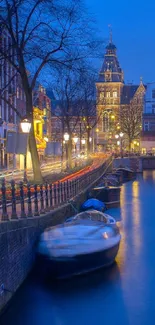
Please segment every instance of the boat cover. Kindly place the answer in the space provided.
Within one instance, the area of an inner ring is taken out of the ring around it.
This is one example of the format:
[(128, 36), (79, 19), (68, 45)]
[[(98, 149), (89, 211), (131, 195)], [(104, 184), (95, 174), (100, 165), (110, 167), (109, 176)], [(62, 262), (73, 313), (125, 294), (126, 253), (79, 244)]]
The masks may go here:
[(52, 259), (59, 258), (68, 258), (83, 254), (90, 254), (97, 251), (102, 251), (110, 248), (114, 246), (119, 244), (120, 240), (120, 236), (119, 231), (116, 225), (113, 226), (104, 224), (104, 223), (87, 220), (77, 220), (77, 222), (67, 223), (47, 229), (41, 236), (39, 247), (39, 253)]
[(82, 204), (82, 210), (94, 209), (100, 211), (106, 210), (105, 209), (106, 207), (104, 203), (101, 201), (97, 199), (93, 198), (92, 198), (90, 199), (89, 199)]

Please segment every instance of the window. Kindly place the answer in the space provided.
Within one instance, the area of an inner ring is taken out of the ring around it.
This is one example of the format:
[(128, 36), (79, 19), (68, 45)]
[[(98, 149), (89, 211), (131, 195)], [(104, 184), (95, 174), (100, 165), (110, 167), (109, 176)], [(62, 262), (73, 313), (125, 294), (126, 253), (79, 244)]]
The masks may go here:
[(152, 114), (155, 114), (155, 104), (152, 104)]
[(149, 125), (149, 130), (151, 131), (155, 131), (155, 122), (150, 122)]
[(39, 135), (40, 134), (39, 129), (39, 123), (36, 123), (36, 134)]
[(100, 94), (100, 98), (101, 100), (104, 99), (104, 93), (102, 91)]
[(109, 128), (109, 118), (108, 113), (105, 112), (103, 116), (103, 132), (107, 132)]
[(117, 91), (113, 91), (113, 97), (116, 98), (117, 98)]
[(142, 148), (142, 154), (146, 154), (146, 148)]
[(152, 98), (154, 98), (155, 100), (155, 89), (153, 89), (152, 92)]
[(149, 122), (144, 122), (144, 131), (149, 131)]
[(17, 98), (19, 98), (19, 88), (17, 86)]
[(110, 92), (108, 91), (106, 95), (107, 98), (110, 98)]

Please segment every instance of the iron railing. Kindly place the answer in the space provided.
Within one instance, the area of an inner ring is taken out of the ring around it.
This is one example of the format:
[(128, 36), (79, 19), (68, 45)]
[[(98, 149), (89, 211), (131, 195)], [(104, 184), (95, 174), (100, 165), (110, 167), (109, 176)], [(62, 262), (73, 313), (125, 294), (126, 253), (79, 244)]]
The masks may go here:
[(103, 164), (96, 168), (88, 172), (81, 176), (73, 176), (72, 180), (61, 181), (61, 180), (48, 185), (48, 183), (41, 185), (32, 185), (28, 184), (25, 186), (22, 181), (17, 188), (14, 180), (11, 181), (11, 186), (6, 188), (6, 183), (5, 178), (3, 178), (0, 193), (0, 201), (1, 221), (14, 220), (20, 218), (24, 218), (42, 215), (47, 213), (67, 203), (83, 192), (89, 187), (99, 180), (106, 171), (108, 167), (112, 162), (112, 158), (110, 156)]

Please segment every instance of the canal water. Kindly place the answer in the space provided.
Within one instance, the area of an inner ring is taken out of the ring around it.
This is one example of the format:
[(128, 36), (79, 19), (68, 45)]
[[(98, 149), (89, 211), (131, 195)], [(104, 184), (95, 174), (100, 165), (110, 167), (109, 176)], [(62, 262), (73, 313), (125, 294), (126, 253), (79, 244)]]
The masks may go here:
[(136, 181), (123, 184), (121, 192), (121, 208), (112, 209), (107, 212), (117, 219), (122, 235), (122, 239), (120, 249), (115, 264), (107, 269), (103, 269), (94, 273), (64, 281), (52, 283), (38, 281), (35, 273), (31, 274), (15, 295), (6, 311), (2, 316), (0, 320), (0, 325), (88, 325), (102, 325), (106, 324), (111, 325), (155, 325), (155, 171), (145, 171), (143, 175), (138, 175)]

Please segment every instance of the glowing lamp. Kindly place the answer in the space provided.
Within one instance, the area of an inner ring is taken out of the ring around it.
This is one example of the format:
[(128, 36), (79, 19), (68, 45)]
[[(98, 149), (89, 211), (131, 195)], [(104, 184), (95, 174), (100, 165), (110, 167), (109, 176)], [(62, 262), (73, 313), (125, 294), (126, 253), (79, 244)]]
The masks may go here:
[(85, 145), (86, 141), (87, 140), (83, 139), (81, 141), (82, 145)]
[(73, 139), (73, 140), (76, 145), (78, 141), (78, 137), (75, 136)]
[(69, 135), (67, 132), (64, 134), (64, 140), (67, 141), (68, 141), (70, 136)]
[(21, 123), (21, 128), (23, 133), (29, 133), (31, 128), (31, 123), (28, 119), (24, 119)]

